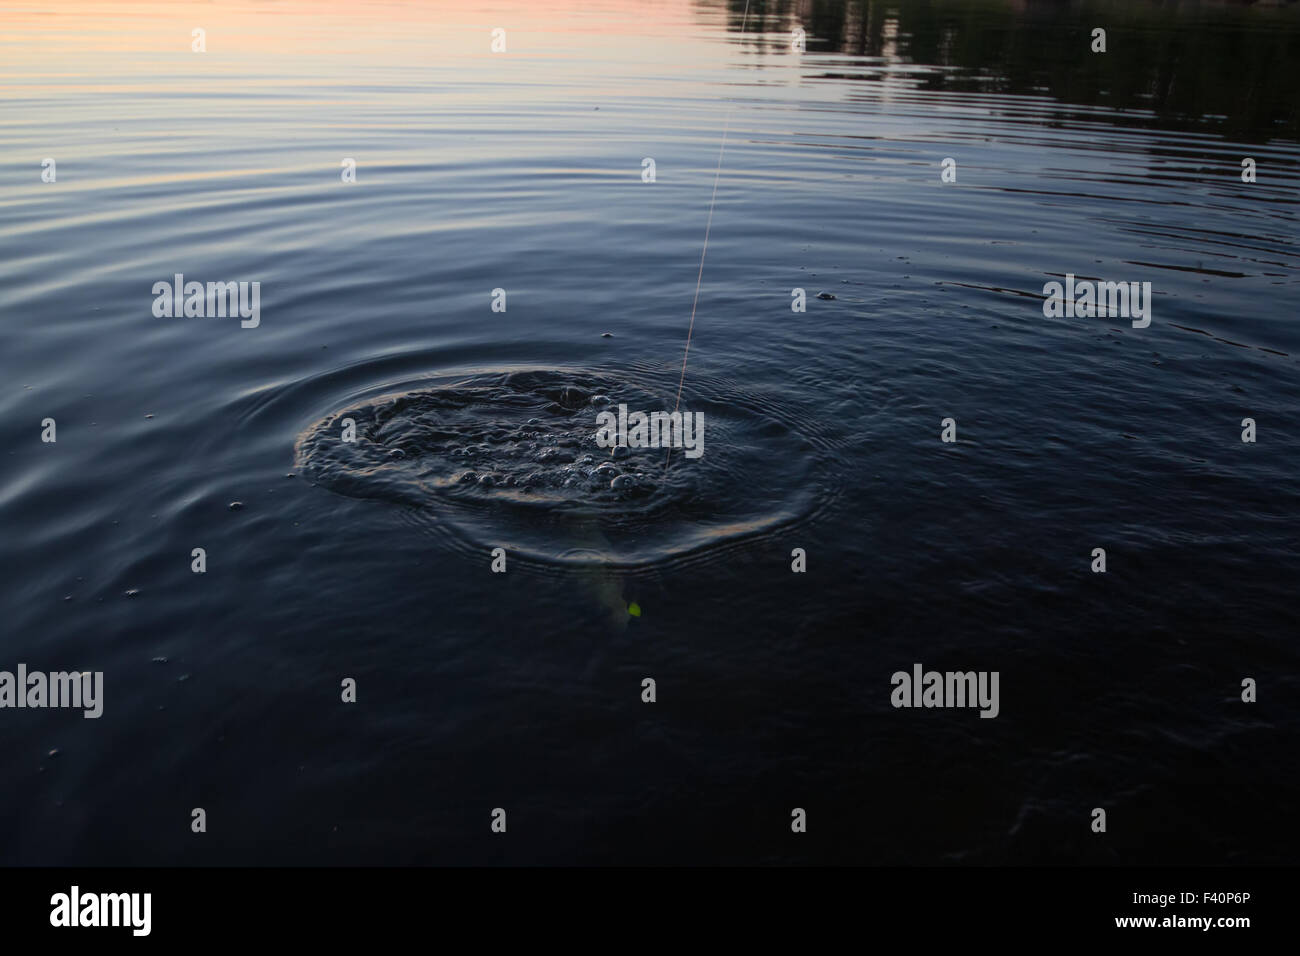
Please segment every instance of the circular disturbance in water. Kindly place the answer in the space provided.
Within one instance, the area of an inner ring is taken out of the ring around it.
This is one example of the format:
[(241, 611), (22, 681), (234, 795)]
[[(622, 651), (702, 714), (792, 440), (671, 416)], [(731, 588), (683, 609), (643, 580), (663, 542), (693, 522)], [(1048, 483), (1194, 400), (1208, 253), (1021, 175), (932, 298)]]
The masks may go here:
[[(673, 383), (653, 384), (589, 372), (542, 369), (480, 374), (454, 381), (430, 382), (359, 399), (307, 427), (296, 445), (297, 468), (322, 486), (352, 497), (403, 503), (451, 527), (467, 545), (497, 547), (550, 564), (644, 565), (670, 560), (741, 537), (766, 532), (810, 516), (832, 492), (826, 467), (832, 454), (813, 428), (802, 428), (756, 404), (754, 399), (698, 382), (682, 397), (681, 412), (704, 413), (703, 455), (688, 459), (682, 450), (657, 448), (602, 448), (597, 443), (597, 413), (625, 404), (630, 412), (672, 411), (675, 397)], [(342, 440), (347, 418), (355, 425), (355, 442)]]

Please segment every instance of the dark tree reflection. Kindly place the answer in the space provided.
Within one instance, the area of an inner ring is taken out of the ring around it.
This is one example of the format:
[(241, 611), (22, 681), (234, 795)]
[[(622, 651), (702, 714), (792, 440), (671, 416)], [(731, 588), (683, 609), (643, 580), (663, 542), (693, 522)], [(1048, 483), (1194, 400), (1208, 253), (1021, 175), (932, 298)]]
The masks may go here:
[[(1046, 95), (1066, 104), (1152, 112), (1142, 122), (1159, 128), (1204, 129), (1237, 140), (1300, 139), (1300, 3), (1198, 3), (1167, 0), (751, 0), (745, 43), (761, 55), (760, 64), (791, 55), (789, 35), (798, 26), (807, 32), (807, 53), (838, 53), (916, 67), (912, 82), (920, 89)], [(729, 31), (740, 32), (746, 1), (701, 2), (700, 11), (725, 16)], [(813, 58), (801, 67), (809, 74), (878, 82), (880, 73), (827, 67)], [(1107, 53), (1094, 55), (1089, 48), (1094, 27), (1107, 29)]]

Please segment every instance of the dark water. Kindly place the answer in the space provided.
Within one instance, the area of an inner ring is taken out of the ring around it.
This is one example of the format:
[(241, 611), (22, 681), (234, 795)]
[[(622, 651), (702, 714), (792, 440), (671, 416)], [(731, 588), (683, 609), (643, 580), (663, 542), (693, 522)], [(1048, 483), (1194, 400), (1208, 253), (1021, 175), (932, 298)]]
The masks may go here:
[[(104, 671), (104, 713), (0, 709), (3, 863), (1264, 863), (1296, 859), (1300, 408), (1300, 8), (1128, 3), (898, 3), (648, 4), (105, 5), (3, 14), (0, 131), (0, 536), (4, 669)], [(634, 485), (616, 489), (590, 431), (597, 397), (649, 411), (670, 409), (679, 403), (708, 421), (702, 458), (642, 449), (609, 464)], [(999, 671), (1001, 713), (892, 708), (890, 676), (918, 662), (931, 669)], [(1043, 316), (1043, 285), (1065, 275), (1153, 284), (1152, 321)], [(260, 281), (260, 320), (154, 317), (152, 286), (179, 273), (194, 281)], [(685, 376), (684, 349), (723, 129), (728, 130)], [(808, 833), (790, 833), (793, 807), (808, 810)], [(488, 829), (494, 807), (509, 813), (505, 837)], [(489, 51), (494, 26), (507, 28), (507, 52)], [(208, 833), (191, 833), (192, 808), (206, 809)], [(1090, 832), (1094, 807), (1108, 810), (1107, 833)], [(1107, 29), (1107, 53), (1088, 50), (1096, 26)], [(1107, 573), (1089, 571), (1095, 547), (1107, 549)], [(357, 703), (340, 702), (342, 679), (357, 681)], [(349, 416), (359, 443), (336, 440)]]

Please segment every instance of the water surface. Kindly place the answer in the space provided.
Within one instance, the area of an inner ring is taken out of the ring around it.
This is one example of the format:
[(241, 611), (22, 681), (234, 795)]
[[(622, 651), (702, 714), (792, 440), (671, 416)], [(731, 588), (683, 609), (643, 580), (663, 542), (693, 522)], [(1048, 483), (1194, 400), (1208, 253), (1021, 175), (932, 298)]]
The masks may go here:
[[(293, 3), (12, 5), (0, 15), (0, 405), (4, 668), (104, 670), (105, 716), (33, 710), (0, 711), (5, 863), (1274, 863), (1294, 858), (1297, 576), (1300, 250), (1300, 9), (1128, 3), (674, 3)], [(646, 450), (611, 462), (637, 489), (615, 490), (589, 437), (598, 396), (645, 410), (674, 408), (705, 412), (706, 453), (696, 461)], [(891, 708), (889, 676), (912, 666), (1001, 672), (1001, 714)], [(1043, 285), (1066, 276), (1153, 283), (1153, 320), (1043, 317)], [(154, 317), (152, 286), (179, 273), (195, 281), (260, 281), (262, 319)], [(346, 449), (334, 439), (342, 417), (357, 420), (363, 441)], [(507, 841), (487, 829), (496, 806), (509, 810)], [(789, 833), (790, 808), (808, 809), (809, 833)], [(1096, 806), (1112, 816), (1104, 838), (1087, 829)], [(1242, 678), (1259, 680), (1258, 704), (1239, 701)], [(1108, 52), (1088, 51), (1093, 27), (1107, 28)], [(210, 832), (190, 833), (190, 809), (202, 806)], [(1089, 572), (1094, 547), (1107, 549), (1107, 574)], [(642, 678), (657, 680), (658, 703), (641, 703)], [(505, 575), (489, 570), (495, 547), (511, 556)], [(57, 420), (57, 444), (40, 442), (42, 419)], [(340, 703), (340, 681), (351, 677), (359, 702)]]

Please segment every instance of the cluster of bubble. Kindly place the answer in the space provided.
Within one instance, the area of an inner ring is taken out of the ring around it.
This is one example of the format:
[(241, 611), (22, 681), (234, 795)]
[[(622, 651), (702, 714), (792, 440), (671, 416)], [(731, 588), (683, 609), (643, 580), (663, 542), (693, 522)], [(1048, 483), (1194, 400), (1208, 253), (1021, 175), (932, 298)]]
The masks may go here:
[[(456, 384), (414, 390), (377, 399), (331, 416), (309, 432), (299, 449), (303, 465), (327, 483), (346, 474), (364, 482), (382, 476), (386, 484), (414, 485), (455, 497), (488, 497), (535, 504), (568, 502), (600, 505), (650, 498), (662, 489), (662, 459), (650, 450), (599, 446), (595, 415), (615, 402), (605, 393), (611, 383), (593, 380), (575, 384), (571, 377), (538, 372), (485, 376)], [(356, 439), (349, 443), (340, 439), (342, 422), (355, 421)], [(634, 400), (649, 402), (652, 397), (631, 386)]]
[[(631, 461), (631, 448), (619, 446), (604, 449), (597, 444), (594, 428), (578, 429), (558, 428), (537, 418), (531, 418), (515, 429), (499, 429), (486, 436), (487, 441), (449, 449), (449, 456), (470, 467), (456, 477), (457, 484), (487, 488), (516, 488), (526, 494), (567, 489), (576, 492), (610, 492), (624, 496), (642, 496), (652, 493), (656, 486), (654, 479)], [(606, 395), (591, 395), (587, 403), (593, 409), (599, 409), (612, 403)]]

